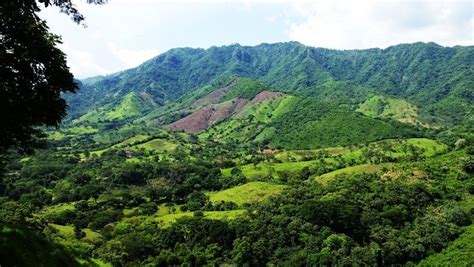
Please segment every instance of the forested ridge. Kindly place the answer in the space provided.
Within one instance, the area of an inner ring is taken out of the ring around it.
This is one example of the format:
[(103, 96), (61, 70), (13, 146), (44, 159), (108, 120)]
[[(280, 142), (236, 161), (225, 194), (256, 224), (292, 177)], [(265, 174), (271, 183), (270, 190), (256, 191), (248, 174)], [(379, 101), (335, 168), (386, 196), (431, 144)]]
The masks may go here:
[(173, 49), (154, 58), (133, 69), (95, 79), (84, 84), (78, 95), (69, 95), (70, 116), (74, 117), (92, 107), (116, 101), (122, 96), (131, 91), (148, 93), (159, 103), (175, 100), (187, 93), (198, 88), (233, 75), (259, 80), (279, 91), (289, 92), (299, 95), (319, 95), (329, 88), (337, 91), (349, 87), (358, 86), (370, 91), (402, 98), (409, 98), (415, 104), (426, 107), (427, 111), (445, 118), (444, 123), (458, 123), (469, 118), (469, 106), (473, 102), (472, 87), (474, 52), (473, 47), (443, 47), (433, 43), (402, 44), (383, 49), (353, 50), (343, 51), (309, 47), (296, 42), (264, 44), (253, 47), (249, 46), (233, 45), (203, 49), (181, 48)]

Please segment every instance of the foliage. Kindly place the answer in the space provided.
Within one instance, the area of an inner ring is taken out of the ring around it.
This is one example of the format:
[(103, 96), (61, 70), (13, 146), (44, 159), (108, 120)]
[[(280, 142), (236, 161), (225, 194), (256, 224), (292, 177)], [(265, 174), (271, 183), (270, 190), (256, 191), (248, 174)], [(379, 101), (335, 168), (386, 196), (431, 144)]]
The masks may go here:
[(66, 102), (61, 97), (61, 93), (75, 91), (76, 85), (66, 64), (65, 55), (56, 47), (60, 42), (60, 37), (49, 33), (46, 23), (37, 16), (39, 9), (35, 0), (23, 1), (10, 0), (0, 3), (0, 33), (2, 37), (0, 43), (0, 74), (2, 78), (0, 92), (0, 105), (2, 109), (0, 137), (0, 153), (4, 153), (6, 149), (14, 147), (22, 151), (31, 152), (33, 146), (43, 135), (37, 126), (57, 126), (66, 113)]
[(350, 145), (390, 138), (399, 138), (419, 135), (416, 129), (410, 128), (405, 125), (398, 123), (381, 121), (357, 115), (344, 108), (335, 106), (329, 103), (320, 102), (310, 98), (298, 99), (294, 104), (290, 106), (288, 111), (282, 114), (270, 123), (271, 127), (275, 128), (278, 134), (268, 137), (272, 146), (296, 149), (309, 149), (322, 147)]
[(235, 86), (233, 86), (229, 93), (227, 93), (223, 99), (220, 101), (230, 100), (237, 97), (242, 98), (248, 99), (250, 100), (262, 91), (270, 89), (266, 86), (266, 85), (262, 83), (252, 79), (246, 78), (239, 78)]
[(214, 193), (209, 193), (209, 198), (211, 202), (216, 204), (222, 202), (233, 202), (239, 205), (260, 202), (264, 200), (273, 195), (280, 193), (286, 186), (279, 185), (263, 182), (251, 182), (246, 184), (238, 186), (228, 189)]
[(23, 228), (19, 225), (14, 226), (0, 222), (0, 264), (3, 266), (65, 266), (81, 266), (71, 253), (66, 250), (63, 246), (58, 245), (31, 231)]
[[(301, 96), (313, 96), (328, 102), (358, 104), (368, 98), (369, 94), (384, 95), (393, 98), (404, 99), (417, 106), (419, 112), (429, 123), (454, 124), (459, 125), (468, 120), (472, 109), (472, 94), (468, 88), (472, 88), (473, 69), (470, 63), (474, 56), (473, 47), (442, 47), (433, 43), (404, 44), (382, 49), (342, 51), (308, 47), (295, 42), (288, 43), (264, 44), (253, 47), (234, 45), (210, 48), (206, 50), (185, 48), (173, 49), (154, 58), (133, 69), (107, 76), (92, 83), (83, 84), (77, 96), (71, 95), (67, 96), (71, 107), (71, 118), (75, 118), (94, 108), (103, 107), (112, 103), (119, 103), (122, 98), (132, 91), (138, 93), (148, 93), (156, 103), (173, 102), (179, 98), (181, 103), (189, 103), (186, 97), (196, 97), (195, 90), (208, 89), (210, 84), (218, 85), (232, 77), (243, 77), (242, 90), (231, 90), (228, 97), (241, 96), (248, 98), (267, 87)], [(246, 78), (257, 79), (257, 83)]]
[[(401, 45), (381, 50), (338, 51), (312, 48), (295, 43), (285, 43), (250, 47), (236, 45), (206, 49), (174, 49), (155, 58), (134, 69), (111, 75), (84, 80), (78, 96), (66, 96), (71, 106), (71, 115), (60, 131), (50, 131), (52, 138), (48, 148), (24, 159), (12, 154), (0, 175), (0, 218), (9, 230), (25, 231), (19, 242), (30, 242), (39, 255), (51, 255), (35, 246), (37, 237), (47, 243), (44, 248), (73, 255), (78, 260), (61, 258), (72, 264), (95, 265), (106, 263), (116, 266), (235, 265), (250, 266), (403, 265), (469, 262), (463, 253), (470, 248), (474, 184), (472, 173), (472, 135), (469, 130), (470, 87), (472, 47), (445, 48), (432, 44)], [(194, 112), (206, 105), (217, 107), (236, 98), (246, 98), (245, 105), (208, 130), (197, 134), (164, 131), (157, 126)], [(414, 119), (426, 124), (418, 126), (400, 119), (407, 116)], [(23, 253), (10, 238), (4, 244), (14, 243), (14, 253)]]

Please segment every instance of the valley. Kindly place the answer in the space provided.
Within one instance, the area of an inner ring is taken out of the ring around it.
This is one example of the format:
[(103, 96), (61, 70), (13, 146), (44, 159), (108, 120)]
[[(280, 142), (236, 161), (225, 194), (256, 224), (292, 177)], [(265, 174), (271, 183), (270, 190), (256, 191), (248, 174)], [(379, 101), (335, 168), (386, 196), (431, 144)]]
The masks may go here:
[[(46, 147), (28, 156), (11, 154), (2, 179), (0, 216), (9, 220), (0, 224), (1, 230), (12, 234), (2, 237), (4, 243), (31, 233), (31, 246), (44, 242), (68, 255), (71, 266), (88, 266), (259, 265), (311, 266), (316, 265), (409, 265), (432, 266), (455, 261), (460, 266), (472, 266), (472, 218), (474, 210), (474, 135), (473, 94), (474, 84), (474, 47), (443, 47), (433, 43), (402, 44), (384, 49), (353, 50), (343, 51), (309, 47), (295, 42), (259, 45), (252, 47), (235, 45), (202, 49), (181, 48), (168, 51), (135, 68), (106, 76), (80, 81), (79, 93), (65, 95), (70, 111), (60, 128), (46, 128)], [(37, 261), (56, 258), (39, 254)], [(16, 225), (24, 225), (22, 230), (13, 230)]]

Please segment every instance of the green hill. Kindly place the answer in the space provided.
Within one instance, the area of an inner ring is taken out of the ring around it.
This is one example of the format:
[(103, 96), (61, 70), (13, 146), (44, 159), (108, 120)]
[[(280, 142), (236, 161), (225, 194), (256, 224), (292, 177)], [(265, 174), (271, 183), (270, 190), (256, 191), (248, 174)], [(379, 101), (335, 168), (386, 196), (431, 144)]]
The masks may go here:
[(418, 120), (418, 115), (417, 108), (413, 105), (406, 101), (401, 99), (389, 98), (381, 96), (373, 96), (360, 105), (357, 111), (367, 116), (375, 118), (379, 117), (382, 118), (390, 118), (398, 121), (404, 123), (417, 125), (422, 123)]
[(264, 182), (251, 182), (246, 184), (218, 192), (213, 193), (209, 193), (210, 201), (216, 203), (223, 201), (234, 202), (239, 205), (249, 203), (253, 203), (260, 202), (264, 200), (270, 196), (278, 194), (286, 187), (282, 185), (278, 185)]
[(472, 47), (443, 47), (433, 43), (419, 43), (398, 45), (383, 49), (375, 49), (342, 51), (310, 47), (294, 42), (287, 43), (263, 44), (254, 47), (234, 45), (205, 49), (178, 48), (173, 49), (154, 58), (136, 68), (85, 82), (77, 94), (66, 96), (70, 107), (69, 118), (75, 118), (94, 108), (99, 108), (109, 104), (116, 105), (130, 92), (145, 93), (155, 102), (161, 104), (175, 101), (182, 96), (197, 89), (230, 76), (246, 77), (258, 80), (273, 88), (298, 95), (316, 95), (337, 99), (345, 94), (345, 98), (361, 98), (369, 91), (402, 99), (407, 98), (416, 106), (439, 117), (441, 123), (459, 124), (469, 118), (472, 104), (472, 89), (474, 72), (471, 63), (474, 59), (474, 51)]
[(76, 122), (78, 123), (85, 122), (91, 122), (108, 121), (121, 120), (130, 118), (134, 118), (138, 116), (142, 115), (149, 111), (154, 107), (158, 105), (149, 99), (148, 100), (146, 95), (141, 96), (134, 92), (131, 92), (126, 95), (116, 104), (110, 104), (89, 112), (80, 117)]

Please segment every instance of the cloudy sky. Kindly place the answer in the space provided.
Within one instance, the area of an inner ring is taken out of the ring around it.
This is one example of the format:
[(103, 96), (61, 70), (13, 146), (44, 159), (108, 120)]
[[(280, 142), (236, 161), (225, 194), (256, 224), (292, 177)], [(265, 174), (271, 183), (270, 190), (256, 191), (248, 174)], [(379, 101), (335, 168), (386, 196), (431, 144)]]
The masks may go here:
[(417, 1), (397, 0), (376, 1), (366, 0), (313, 0), (309, 1), (287, 0), (174, 0), (109, 0), (108, 4), (101, 6), (87, 5), (84, 0), (76, 0), (76, 5), (86, 18), (87, 27), (74, 24), (66, 15), (62, 14), (55, 8), (47, 8), (39, 14), (46, 20), (52, 32), (61, 35), (63, 39), (62, 49), (67, 54), (69, 66), (76, 77), (81, 78), (111, 73), (136, 66), (146, 60), (175, 47), (198, 47), (205, 48), (236, 43), (244, 45), (290, 41), (297, 41), (310, 46), (340, 49), (384, 48), (395, 44), (422, 41), (433, 41), (445, 46), (464, 45), (474, 45), (474, 0), (421, 0)]

